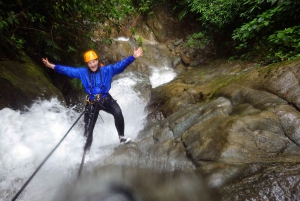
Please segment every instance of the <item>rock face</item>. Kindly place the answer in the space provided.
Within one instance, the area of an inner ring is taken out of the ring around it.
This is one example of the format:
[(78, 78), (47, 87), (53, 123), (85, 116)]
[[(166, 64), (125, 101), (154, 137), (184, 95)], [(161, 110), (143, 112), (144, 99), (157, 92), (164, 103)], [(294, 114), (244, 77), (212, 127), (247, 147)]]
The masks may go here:
[(195, 174), (191, 173), (182, 175), (178, 175), (171, 173), (163, 173), (153, 170), (141, 169), (116, 166), (108, 166), (99, 168), (91, 173), (84, 175), (73, 184), (69, 183), (65, 184), (60, 194), (55, 196), (55, 201), (89, 201), (93, 200), (102, 201), (108, 200), (131, 201), (183, 201), (181, 200), (190, 201), (214, 201), (218, 200), (215, 195), (211, 194), (203, 182)]
[(178, 19), (178, 14), (180, 13), (174, 13), (173, 7), (169, 6), (156, 6), (153, 10), (153, 14), (149, 14), (146, 18), (146, 24), (154, 34), (155, 39), (160, 43), (165, 43), (170, 40), (183, 38), (190, 34), (191, 34), (199, 30), (197, 23), (193, 20), (189, 19), (186, 18), (180, 21)]
[(299, 164), (286, 162), (284, 163), (271, 163), (253, 164), (249, 164), (245, 170), (244, 174), (248, 174), (248, 179), (239, 180), (236, 184), (235, 182), (222, 188), (221, 192), (222, 196), (222, 200), (245, 200), (245, 198), (248, 200), (299, 200), (299, 186), (296, 184), (299, 183)]
[[(155, 124), (164, 125), (160, 133), (168, 127), (174, 138), (181, 139), (191, 160), (199, 170), (207, 174), (207, 180), (211, 187), (219, 190), (224, 197), (223, 200), (248, 200), (253, 199), (262, 200), (266, 197), (270, 200), (281, 198), (293, 200), (300, 198), (300, 190), (294, 177), (300, 173), (299, 164), (299, 111), (298, 107), (299, 85), (298, 77), (300, 60), (286, 64), (280, 64), (256, 68), (252, 66), (233, 63), (231, 67), (217, 62), (186, 73), (170, 83), (154, 90), (150, 107), (154, 109), (149, 119)], [(267, 180), (261, 184), (257, 178), (263, 177)], [(158, 113), (162, 114), (159, 119), (153, 117)], [(253, 166), (259, 169), (252, 173)], [(280, 190), (275, 190), (274, 181)], [(285, 167), (293, 168), (293, 171), (288, 171)], [(278, 176), (279, 171), (283, 173), (282, 177)], [(148, 132), (142, 131), (141, 136)], [(292, 189), (294, 194), (289, 194)], [(287, 181), (288, 187), (284, 186)], [(252, 176), (248, 177), (250, 171)]]
[(205, 176), (205, 180), (211, 189), (220, 193), (222, 200), (279, 200), (285, 199), (292, 200), (300, 199), (300, 190), (298, 186), (298, 176), (300, 172), (299, 124), (298, 98), (298, 77), (300, 61), (295, 61), (287, 64), (283, 63), (269, 66), (258, 67), (254, 64), (247, 64), (239, 62), (230, 63), (218, 60), (208, 65), (202, 66), (188, 71), (169, 83), (156, 88), (152, 90), (148, 108), (149, 112), (148, 123), (139, 134), (137, 141), (116, 151), (104, 164), (120, 164), (122, 157), (127, 159), (122, 164), (135, 167), (152, 168), (164, 171), (200, 172)]
[(17, 110), (24, 110), (28, 106), (35, 100), (40, 99), (49, 99), (56, 96), (60, 101), (65, 102), (63, 94), (55, 87), (54, 87), (46, 73), (38, 66), (28, 59), (26, 59), (24, 63), (22, 63), (15, 61), (0, 61), (0, 83), (1, 87), (0, 98), (0, 109), (7, 107)]

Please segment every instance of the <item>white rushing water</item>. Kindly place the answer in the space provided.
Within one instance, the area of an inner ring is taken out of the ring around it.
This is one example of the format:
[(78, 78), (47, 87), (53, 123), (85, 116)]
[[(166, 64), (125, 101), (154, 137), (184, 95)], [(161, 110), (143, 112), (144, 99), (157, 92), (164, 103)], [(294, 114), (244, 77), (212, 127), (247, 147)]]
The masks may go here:
[(176, 74), (173, 69), (166, 66), (161, 68), (150, 67), (152, 71), (152, 77), (151, 75), (150, 80), (152, 87), (153, 88), (154, 88), (165, 83), (167, 83), (174, 79), (176, 76)]
[[(76, 120), (80, 114), (71, 108), (65, 108), (56, 98), (49, 101), (37, 101), (28, 111), (23, 113), (6, 108), (0, 110), (0, 201), (4, 201), (11, 200), (50, 152), (56, 146)], [(85, 139), (83, 136), (83, 116), (57, 149), (47, 161), (22, 193), (17, 200), (28, 201), (51, 201), (62, 182), (77, 173), (81, 160)], [(144, 111), (146, 104), (132, 88), (140, 80), (131, 74), (112, 82), (112, 88), (110, 92), (117, 101), (122, 109), (125, 121), (125, 136), (130, 137), (134, 140), (141, 129), (146, 115)], [(87, 162), (97, 162), (97, 163), (112, 153), (114, 147), (120, 145), (112, 116), (101, 111), (94, 132), (94, 140), (90, 151), (86, 159)], [(153, 68), (153, 74), (150, 79), (153, 86), (154, 87), (169, 81), (175, 77), (174, 71), (166, 68), (162, 69), (163, 73)]]

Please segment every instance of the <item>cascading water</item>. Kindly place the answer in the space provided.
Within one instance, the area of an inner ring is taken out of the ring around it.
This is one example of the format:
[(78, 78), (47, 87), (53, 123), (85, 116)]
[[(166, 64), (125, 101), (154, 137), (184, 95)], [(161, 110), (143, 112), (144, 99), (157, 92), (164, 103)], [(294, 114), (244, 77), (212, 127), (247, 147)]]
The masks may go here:
[[(48, 101), (38, 101), (24, 113), (6, 108), (0, 110), (0, 175), (0, 201), (4, 201), (11, 200), (40, 164), (66, 133), (81, 113), (76, 112), (71, 108), (64, 108), (56, 98)], [(83, 136), (83, 117), (70, 132), (66, 138), (40, 170), (19, 197), (18, 200), (29, 201), (48, 201), (52, 200), (60, 185), (64, 181), (68, 180), (72, 175), (77, 174), (81, 160), (85, 139)], [(143, 122), (146, 116), (144, 109), (146, 105), (145, 101), (141, 99), (139, 94), (133, 90), (133, 86), (140, 81), (135, 75), (129, 73), (112, 83), (112, 88), (110, 92), (117, 101), (122, 109), (125, 121), (125, 136), (130, 137), (134, 140), (138, 133), (143, 128)], [(101, 164), (102, 159), (110, 155), (115, 147), (119, 145), (118, 135), (114, 125), (114, 121), (112, 116), (102, 111), (95, 126), (93, 143), (90, 151), (86, 158), (86, 163), (94, 163)], [(160, 69), (152, 68), (153, 72), (150, 78), (151, 84), (155, 87), (173, 79), (177, 75), (169, 68), (165, 67)]]
[(150, 80), (152, 87), (153, 88), (154, 88), (158, 86), (168, 82), (172, 80), (176, 77), (176, 73), (173, 70), (173, 69), (166, 66), (165, 67), (159, 68), (154, 67), (150, 67), (152, 71), (152, 77), (151, 75)]

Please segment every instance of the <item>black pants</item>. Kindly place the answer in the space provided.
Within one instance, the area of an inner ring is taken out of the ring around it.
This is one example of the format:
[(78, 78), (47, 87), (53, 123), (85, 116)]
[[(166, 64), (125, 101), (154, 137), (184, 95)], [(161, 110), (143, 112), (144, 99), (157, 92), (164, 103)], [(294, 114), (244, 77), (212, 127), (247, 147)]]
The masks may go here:
[(102, 110), (108, 113), (113, 115), (115, 123), (115, 124), (119, 137), (124, 136), (124, 120), (122, 112), (120, 107), (116, 101), (109, 95), (108, 95), (105, 101), (99, 100), (101, 101), (97, 101), (92, 104), (87, 103), (85, 110), (84, 118), (85, 126), (84, 136), (88, 138), (87, 139), (84, 149), (89, 150), (91, 146), (93, 138), (93, 132), (97, 118), (98, 120), (99, 111)]

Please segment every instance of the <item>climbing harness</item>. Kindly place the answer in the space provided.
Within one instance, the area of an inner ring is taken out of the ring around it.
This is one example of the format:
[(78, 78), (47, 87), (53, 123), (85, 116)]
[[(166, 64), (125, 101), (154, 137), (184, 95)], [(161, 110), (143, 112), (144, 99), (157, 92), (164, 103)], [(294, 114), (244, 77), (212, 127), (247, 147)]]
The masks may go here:
[(38, 167), (35, 171), (25, 183), (15, 196), (13, 197), (12, 201), (15, 201), (18, 197), (23, 191), (33, 178), (44, 164), (49, 158), (62, 142), (64, 140), (71, 130), (79, 120), (85, 112), (85, 110), (77, 119), (70, 128), (64, 136), (60, 141), (48, 155)]
[(89, 104), (95, 104), (93, 103), (97, 102), (101, 103), (102, 106), (103, 104), (108, 98), (107, 96), (105, 97), (104, 97), (100, 94), (96, 94), (94, 95), (87, 95), (86, 98), (86, 102)]
[[(99, 101), (101, 98), (101, 94), (97, 94), (93, 95), (87, 95), (86, 98), (86, 102), (89, 104), (94, 104), (94, 103)], [(91, 99), (92, 98), (94, 99)]]
[(86, 102), (89, 104), (93, 104), (97, 102), (99, 104), (104, 108), (103, 103), (104, 105), (104, 102), (108, 99), (107, 95), (106, 97), (104, 97), (100, 94), (96, 94), (94, 95), (87, 95), (86, 98)]

